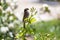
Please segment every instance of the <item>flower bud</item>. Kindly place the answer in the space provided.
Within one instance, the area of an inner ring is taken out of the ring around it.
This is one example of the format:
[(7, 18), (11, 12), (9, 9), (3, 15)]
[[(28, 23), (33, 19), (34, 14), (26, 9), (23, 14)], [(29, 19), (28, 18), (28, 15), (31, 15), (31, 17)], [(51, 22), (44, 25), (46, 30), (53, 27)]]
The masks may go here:
[(5, 32), (9, 31), (8, 27), (1, 27), (1, 32), (3, 33), (7, 33)]
[(12, 23), (11, 23), (7, 26), (11, 29), (12, 28), (14, 28), (14, 24)]
[(13, 20), (13, 16), (11, 16), (10, 15), (9, 20)]
[(3, 9), (1, 5), (0, 8), (1, 11)]

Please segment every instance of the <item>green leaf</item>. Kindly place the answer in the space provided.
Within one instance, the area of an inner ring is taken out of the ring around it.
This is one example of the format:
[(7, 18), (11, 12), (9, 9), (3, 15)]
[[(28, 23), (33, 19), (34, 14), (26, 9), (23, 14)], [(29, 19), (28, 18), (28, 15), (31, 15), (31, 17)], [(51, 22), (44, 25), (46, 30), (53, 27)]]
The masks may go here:
[(6, 2), (4, 5), (3, 3), (3, 8), (4, 10), (7, 9), (8, 5)]
[(31, 11), (32, 13), (37, 9), (33, 7), (30, 9), (30, 13)]
[(37, 19), (33, 18), (29, 21), (32, 23), (36, 21), (36, 20)]
[(0, 8), (0, 16), (2, 16), (2, 10)]

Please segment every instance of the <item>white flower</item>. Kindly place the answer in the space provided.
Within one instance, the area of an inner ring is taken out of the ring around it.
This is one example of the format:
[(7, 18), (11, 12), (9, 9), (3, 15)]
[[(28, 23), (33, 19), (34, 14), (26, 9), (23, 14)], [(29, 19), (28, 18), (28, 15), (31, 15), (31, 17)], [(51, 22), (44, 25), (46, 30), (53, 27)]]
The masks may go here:
[(14, 9), (15, 9), (15, 3), (12, 2), (10, 5), (11, 8)]
[(5, 32), (9, 31), (8, 27), (1, 27), (1, 32), (3, 33), (7, 33)]
[(10, 15), (9, 20), (13, 20), (13, 16), (11, 16)]
[(14, 23), (11, 23), (7, 26), (10, 28), (14, 28)]
[(12, 38), (13, 37), (13, 33), (11, 32), (9, 32), (9, 34)]
[(1, 2), (2, 4), (3, 2), (3, 0), (0, 0)]
[(2, 13), (6, 13), (7, 12), (3, 10)]
[(2, 40), (4, 40), (3, 38)]
[(8, 12), (13, 13), (11, 7), (9, 7), (4, 11)]
[(44, 12), (46, 9), (47, 7), (47, 10), (50, 10), (48, 5), (47, 4), (43, 4), (42, 8)]
[(12, 2), (10, 5), (10, 6), (14, 7), (15, 5), (16, 4)]
[(3, 9), (1, 5), (0, 8), (1, 11)]
[(16, 4), (12, 2), (10, 5), (13, 6)]
[(48, 6), (47, 4), (43, 4), (43, 8), (45, 7), (49, 7)]

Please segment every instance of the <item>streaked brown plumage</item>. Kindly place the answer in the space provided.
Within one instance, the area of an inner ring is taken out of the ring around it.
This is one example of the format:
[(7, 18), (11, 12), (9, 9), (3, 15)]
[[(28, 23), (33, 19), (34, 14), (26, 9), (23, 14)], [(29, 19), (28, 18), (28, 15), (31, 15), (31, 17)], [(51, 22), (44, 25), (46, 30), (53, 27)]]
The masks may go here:
[(28, 10), (30, 9), (26, 8), (24, 10), (23, 22), (24, 22), (24, 19), (28, 18), (29, 14)]

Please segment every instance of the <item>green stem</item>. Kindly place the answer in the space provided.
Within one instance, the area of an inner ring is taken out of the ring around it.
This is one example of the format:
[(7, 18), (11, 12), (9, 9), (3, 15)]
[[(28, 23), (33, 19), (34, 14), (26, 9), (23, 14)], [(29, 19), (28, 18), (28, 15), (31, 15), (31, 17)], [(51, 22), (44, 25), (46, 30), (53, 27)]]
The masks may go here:
[[(26, 32), (24, 32), (23, 36), (22, 40), (27, 40), (25, 38)], [(24, 21), (23, 24), (24, 31), (26, 30), (25, 23)]]

